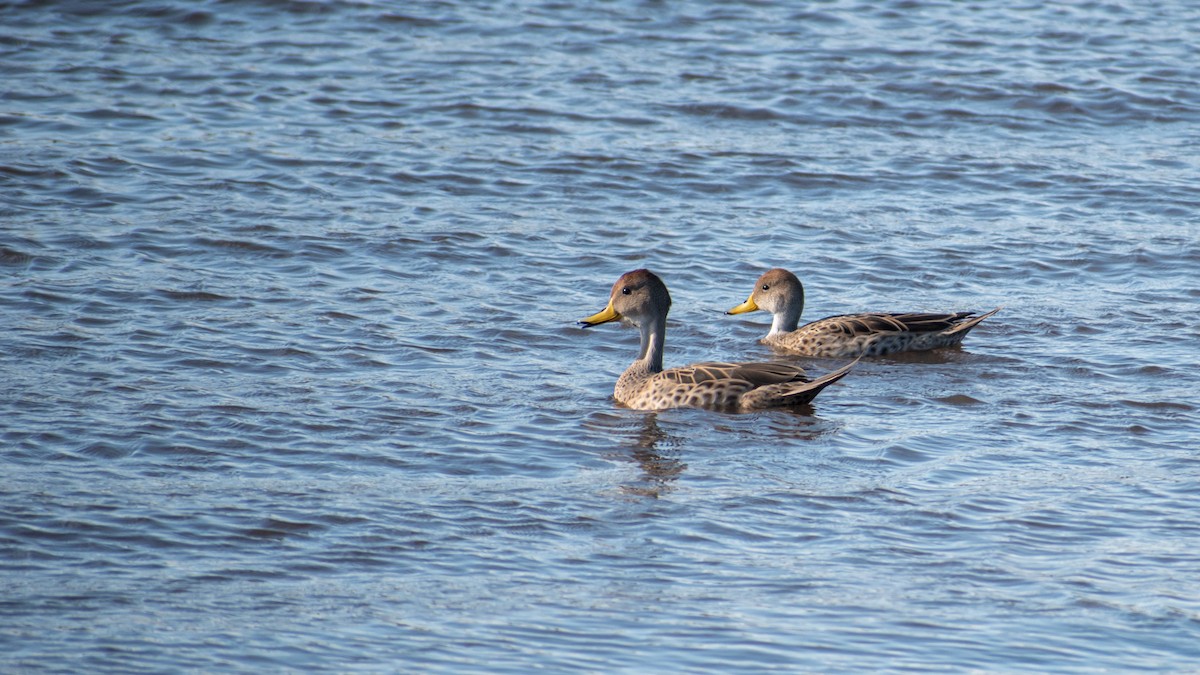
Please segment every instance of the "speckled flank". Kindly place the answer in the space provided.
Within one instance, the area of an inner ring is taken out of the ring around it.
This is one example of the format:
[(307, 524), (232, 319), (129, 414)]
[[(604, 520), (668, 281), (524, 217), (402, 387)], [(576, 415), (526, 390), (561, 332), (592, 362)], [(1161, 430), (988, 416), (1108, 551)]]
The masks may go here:
[(666, 370), (659, 373), (627, 378), (623, 374), (613, 394), (619, 403), (634, 409), (657, 410), (681, 407), (694, 407), (728, 411), (742, 411), (808, 404), (823, 389), (847, 374), (853, 363), (811, 382), (800, 368), (786, 364), (768, 362), (764, 363), (708, 363)]
[(881, 332), (853, 335), (846, 335), (829, 329), (828, 322), (842, 317), (835, 317), (807, 325), (791, 333), (765, 336), (762, 343), (793, 353), (826, 358), (835, 357), (879, 356), (906, 351), (921, 351), (956, 345), (965, 337), (969, 329), (955, 332), (917, 333), (907, 331)]

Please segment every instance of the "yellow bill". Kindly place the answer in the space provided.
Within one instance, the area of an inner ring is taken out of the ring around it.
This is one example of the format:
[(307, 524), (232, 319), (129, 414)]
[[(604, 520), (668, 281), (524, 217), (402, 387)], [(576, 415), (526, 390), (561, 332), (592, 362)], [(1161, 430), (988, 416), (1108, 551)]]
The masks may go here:
[(623, 317), (613, 307), (611, 300), (603, 311), (578, 321), (584, 327), (589, 327), (621, 319)]
[(760, 309), (754, 301), (751, 295), (745, 302), (734, 307), (727, 311), (726, 314), (732, 315), (757, 311)]

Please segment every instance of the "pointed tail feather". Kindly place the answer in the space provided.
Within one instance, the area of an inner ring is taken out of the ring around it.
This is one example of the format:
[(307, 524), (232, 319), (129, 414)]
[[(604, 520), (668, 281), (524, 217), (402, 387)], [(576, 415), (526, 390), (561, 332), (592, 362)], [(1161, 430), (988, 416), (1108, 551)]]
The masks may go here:
[(1003, 307), (999, 307), (991, 311), (970, 319), (959, 324), (949, 330), (945, 331), (944, 335), (956, 335), (960, 334), (964, 337), (969, 331), (981, 322), (1000, 311)]
[(846, 376), (862, 357), (817, 379), (804, 383), (785, 383), (765, 386), (742, 395), (741, 402), (742, 409), (756, 409), (805, 405), (812, 401), (824, 388)]

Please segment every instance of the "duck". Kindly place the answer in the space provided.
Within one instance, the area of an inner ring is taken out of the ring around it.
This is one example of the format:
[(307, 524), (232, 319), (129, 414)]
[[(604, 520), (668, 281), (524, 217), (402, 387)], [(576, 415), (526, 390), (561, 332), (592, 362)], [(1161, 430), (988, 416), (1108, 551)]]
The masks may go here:
[(745, 363), (707, 362), (665, 369), (663, 365), (667, 316), (671, 305), (671, 297), (665, 284), (657, 275), (645, 268), (624, 273), (612, 286), (607, 306), (599, 312), (578, 321), (580, 327), (587, 328), (615, 321), (631, 325), (640, 331), (640, 352), (637, 359), (619, 376), (614, 389), (614, 398), (620, 405), (637, 410), (661, 410), (686, 407), (733, 412), (742, 412), (807, 405), (825, 388), (847, 375), (855, 363), (848, 364), (817, 379), (810, 379), (801, 367), (783, 362), (751, 362)]
[(728, 310), (727, 316), (764, 310), (774, 315), (771, 329), (760, 342), (787, 353), (826, 358), (878, 356), (907, 351), (923, 351), (960, 344), (970, 330), (1002, 309), (997, 308), (981, 315), (968, 311), (940, 313), (897, 312), (889, 313), (861, 313), (832, 316), (797, 327), (804, 304), (804, 287), (794, 273), (782, 268), (773, 268), (759, 276), (752, 292), (746, 301)]

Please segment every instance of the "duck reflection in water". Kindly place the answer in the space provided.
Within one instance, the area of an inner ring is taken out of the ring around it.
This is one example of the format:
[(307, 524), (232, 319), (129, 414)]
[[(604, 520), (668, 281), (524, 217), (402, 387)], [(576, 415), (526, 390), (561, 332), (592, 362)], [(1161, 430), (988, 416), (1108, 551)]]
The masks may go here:
[[(669, 417), (664, 421), (658, 412), (630, 412), (617, 418), (611, 418), (603, 426), (621, 438), (632, 459), (642, 470), (641, 479), (619, 486), (621, 493), (656, 499), (667, 494), (690, 467), (683, 459), (684, 449), (700, 450), (701, 440), (668, 431), (672, 426), (681, 427), (673, 417), (681, 416), (689, 429), (695, 429), (692, 421), (699, 419), (712, 420), (709, 416), (694, 415), (689, 411), (663, 413)], [(811, 405), (762, 413), (756, 420), (745, 416), (727, 416), (702, 432), (712, 436), (728, 436), (728, 443), (717, 443), (726, 447), (753, 447), (761, 434), (764, 438), (761, 446), (777, 448), (790, 442), (808, 443), (836, 432), (840, 425), (814, 417)]]
[[(631, 448), (631, 455), (644, 471), (644, 484), (622, 486), (622, 492), (656, 498), (672, 488), (672, 483), (678, 479), (688, 467), (679, 457), (681, 442), (673, 439), (658, 425), (658, 414), (654, 412), (641, 414), (642, 422), (641, 427)], [(660, 445), (664, 446), (663, 450), (658, 449)]]

